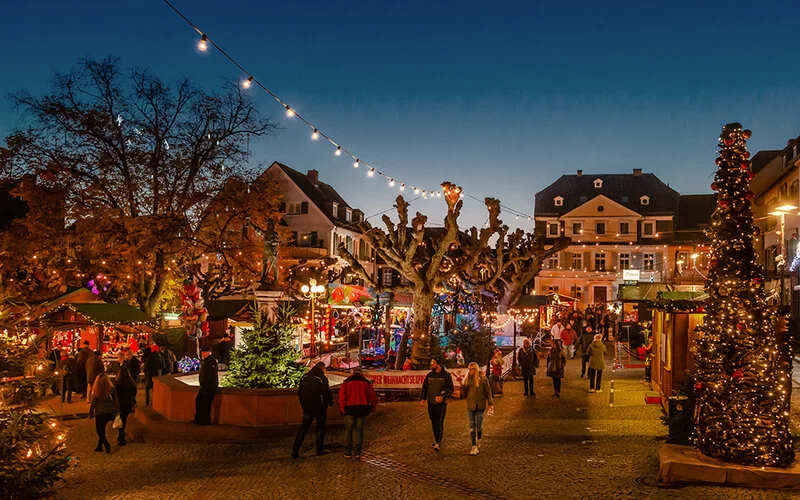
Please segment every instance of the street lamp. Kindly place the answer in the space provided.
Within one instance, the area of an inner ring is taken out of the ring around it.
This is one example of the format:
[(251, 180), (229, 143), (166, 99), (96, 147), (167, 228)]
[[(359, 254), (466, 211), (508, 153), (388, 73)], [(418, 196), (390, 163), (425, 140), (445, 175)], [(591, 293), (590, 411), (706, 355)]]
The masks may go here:
[(315, 302), (324, 295), (326, 291), (325, 287), (321, 285), (317, 285), (317, 281), (314, 279), (310, 279), (308, 285), (305, 284), (301, 286), (301, 290), (304, 296), (310, 300), (311, 310), (311, 319), (312, 329), (311, 327), (310, 357), (313, 358), (315, 351), (316, 330), (315, 309)]
[(780, 306), (784, 306), (785, 274), (784, 272), (786, 259), (784, 238), (785, 230), (785, 217), (786, 213), (794, 211), (798, 209), (798, 207), (790, 204), (785, 204), (775, 208), (775, 211), (769, 213), (769, 215), (780, 216), (779, 244), (779, 257), (776, 258), (777, 267), (779, 268), (780, 278)]

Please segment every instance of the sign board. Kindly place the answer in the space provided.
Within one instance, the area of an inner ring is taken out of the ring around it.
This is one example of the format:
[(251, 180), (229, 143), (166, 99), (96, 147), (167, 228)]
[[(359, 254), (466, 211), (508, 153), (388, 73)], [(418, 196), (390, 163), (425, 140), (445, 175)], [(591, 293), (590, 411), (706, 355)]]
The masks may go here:
[(623, 281), (627, 283), (628, 282), (638, 283), (640, 279), (640, 274), (641, 274), (640, 270), (629, 269), (625, 269), (623, 272)]

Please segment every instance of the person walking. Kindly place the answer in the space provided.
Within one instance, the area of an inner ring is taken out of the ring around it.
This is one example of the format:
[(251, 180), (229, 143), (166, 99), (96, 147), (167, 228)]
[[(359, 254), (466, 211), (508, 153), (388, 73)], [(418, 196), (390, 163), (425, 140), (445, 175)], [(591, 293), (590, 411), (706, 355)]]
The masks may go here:
[(560, 318), (556, 318), (556, 322), (555, 323), (550, 330), (551, 338), (555, 340), (560, 340), (562, 331), (563, 331), (563, 327), (562, 322)]
[(211, 347), (205, 347), (201, 349), (201, 364), (199, 374), (199, 384), (200, 388), (196, 397), (196, 411), (193, 423), (197, 425), (211, 425), (211, 412), (213, 401), (219, 385), (218, 372), (218, 363), (211, 353)]
[(333, 399), (328, 380), (325, 374), (325, 363), (317, 362), (311, 370), (302, 378), (298, 388), (298, 395), (303, 412), (301, 425), (293, 445), (292, 458), (298, 458), (300, 449), (305, 436), (312, 424), (316, 420), (317, 431), (316, 440), (316, 455), (320, 456), (328, 453), (324, 449), (327, 412), (327, 408), (333, 405)]
[(91, 403), (92, 388), (95, 380), (99, 374), (105, 371), (104, 364), (96, 352), (90, 351), (89, 357), (87, 358), (85, 366), (86, 366), (87, 399), (87, 403)]
[(570, 359), (574, 359), (575, 355), (575, 346), (577, 339), (577, 335), (575, 327), (573, 320), (569, 320), (561, 334), (561, 338), (562, 342), (567, 349), (567, 353)]
[(534, 378), (539, 361), (538, 354), (531, 344), (530, 339), (526, 338), (523, 341), (523, 347), (517, 353), (517, 362), (520, 367), (523, 380), (524, 390), (524, 396), (535, 396), (534, 382)]
[[(352, 458), (359, 459), (363, 448), (363, 433), (366, 416), (373, 412), (377, 405), (377, 395), (371, 382), (364, 377), (360, 367), (356, 367), (351, 374), (343, 383), (340, 389), (339, 396), (340, 409), (344, 417), (346, 437), (346, 450), (344, 454), (345, 458)], [(355, 430), (355, 443), (352, 441)]]
[(123, 365), (114, 382), (114, 386), (117, 396), (119, 413), (122, 424), (122, 427), (118, 429), (118, 435), (117, 444), (124, 447), (127, 444), (125, 434), (128, 415), (133, 412), (136, 402), (137, 385), (130, 373), (127, 367)]
[(547, 366), (546, 375), (552, 378), (554, 390), (554, 397), (560, 397), (561, 385), (561, 380), (564, 376), (565, 366), (567, 360), (561, 341), (554, 338), (551, 343), (551, 348), (547, 360)]
[(125, 351), (126, 366), (131, 376), (138, 386), (139, 382), (140, 382), (141, 364), (133, 349), (130, 348)]
[(90, 344), (88, 340), (83, 342), (83, 346), (78, 353), (76, 357), (76, 383), (75, 391), (79, 393), (84, 397), (90, 398), (90, 392), (87, 386), (87, 376), (86, 367), (87, 361), (94, 352), (89, 348)]
[(495, 349), (493, 356), (490, 363), (490, 371), (492, 379), (492, 385), (493, 395), (503, 395), (503, 383), (502, 379), (504, 366), (505, 362), (502, 353), (499, 349)]
[(594, 335), (594, 339), (592, 343), (589, 347), (589, 366), (588, 373), (590, 385), (589, 393), (601, 392), (602, 373), (605, 366), (605, 361), (606, 347), (602, 340), (602, 334), (598, 334)]
[(578, 341), (578, 345), (580, 349), (581, 357), (581, 378), (586, 375), (586, 370), (589, 359), (589, 347), (593, 341), (594, 337), (594, 333), (591, 326), (584, 320), (582, 324), (581, 332)]
[(420, 404), (424, 406), (427, 402), (428, 415), (431, 422), (434, 436), (434, 443), (431, 445), (437, 453), (440, 450), (447, 407), (447, 398), (451, 396), (454, 390), (454, 385), (450, 373), (446, 371), (438, 359), (431, 359), (430, 364), (431, 370), (426, 376), (422, 384), (421, 399)]
[(77, 366), (74, 355), (65, 353), (61, 358), (58, 369), (61, 375), (61, 402), (72, 403), (72, 394), (75, 387), (74, 381), (76, 376)]
[(461, 387), (462, 397), (466, 397), (468, 416), (470, 428), (471, 448), (470, 455), (478, 455), (482, 437), (482, 427), (485, 411), (493, 412), (493, 403), (490, 384), (488, 380), (481, 371), (476, 361), (468, 364), (468, 373)]
[(146, 358), (144, 367), (145, 377), (145, 403), (148, 407), (151, 401), (150, 398), (150, 393), (153, 387), (153, 379), (161, 375), (164, 369), (164, 362), (159, 350), (158, 346), (153, 343)]
[(113, 421), (118, 410), (118, 401), (116, 392), (107, 373), (101, 372), (97, 377), (92, 387), (91, 402), (89, 413), (89, 417), (95, 419), (96, 431), (98, 438), (98, 443), (95, 452), (102, 452), (104, 447), (107, 454), (110, 453), (110, 444), (106, 437), (106, 427), (109, 422)]

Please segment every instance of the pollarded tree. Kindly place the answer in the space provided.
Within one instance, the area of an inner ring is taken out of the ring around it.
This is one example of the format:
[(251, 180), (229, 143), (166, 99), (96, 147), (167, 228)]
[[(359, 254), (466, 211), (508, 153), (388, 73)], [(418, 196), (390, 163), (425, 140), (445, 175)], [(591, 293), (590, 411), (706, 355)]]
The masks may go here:
[[(217, 93), (203, 92), (184, 79), (172, 87), (146, 70), (136, 69), (124, 75), (116, 60), (82, 60), (74, 72), (55, 75), (53, 92), (40, 98), (23, 91), (11, 98), (27, 119), (26, 127), (9, 138), (2, 155), (1, 178), (12, 180), (33, 177), (44, 188), (65, 188), (60, 211), (52, 215), (62, 223), (51, 231), (29, 231), (31, 238), (41, 238), (42, 254), (59, 252), (46, 258), (56, 267), (47, 271), (63, 272), (76, 263), (83, 267), (69, 273), (114, 276), (115, 286), (129, 289), (143, 311), (154, 314), (170, 273), (193, 257), (194, 237), (207, 208), (231, 175), (253, 176), (247, 165), (249, 139), (269, 134), (274, 128), (270, 122), (259, 117), (245, 91), (232, 83)], [(64, 227), (71, 229), (64, 244), (51, 240), (64, 232)]]
[(505, 230), (499, 219), (499, 201), (488, 197), (485, 202), (489, 212), (489, 221), (486, 227), (479, 231), (474, 229), (467, 234), (459, 232), (458, 219), (463, 204), (461, 188), (447, 181), (442, 184), (444, 198), (448, 208), (443, 228), (434, 230), (426, 227), (427, 217), (419, 213), (409, 221), (408, 204), (402, 196), (396, 197), (397, 224), (386, 215), (382, 216), (386, 231), (364, 223), (364, 236), (384, 262), (407, 280), (408, 284), (385, 286), (374, 279), (354, 256), (341, 244), (338, 253), (366, 283), (380, 293), (386, 291), (409, 291), (413, 297), (413, 319), (411, 332), (405, 331), (398, 350), (396, 366), (400, 367), (408, 356), (407, 345), (409, 337), (413, 340), (412, 362), (417, 368), (426, 365), (431, 341), (430, 330), (433, 309), (437, 295), (437, 287), (450, 277), (456, 275), (473, 262), (488, 244), (493, 235)]

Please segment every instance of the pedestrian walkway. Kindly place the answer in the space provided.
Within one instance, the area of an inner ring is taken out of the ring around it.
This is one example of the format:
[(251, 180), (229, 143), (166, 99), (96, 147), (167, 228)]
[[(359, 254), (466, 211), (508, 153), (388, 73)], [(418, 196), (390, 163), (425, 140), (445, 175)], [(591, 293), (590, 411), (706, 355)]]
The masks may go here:
[(588, 379), (579, 377), (580, 360), (568, 360), (560, 399), (552, 397), (552, 385), (541, 367), (535, 379), (536, 397), (522, 397), (522, 381), (505, 383), (505, 397), (495, 399), (495, 414), (486, 417), (480, 455), (470, 456), (469, 428), (464, 400), (454, 400), (448, 406), (442, 451), (431, 450), (432, 435), (426, 409), (413, 402), (386, 403), (380, 413), (367, 420), (362, 461), (346, 460), (342, 455), (343, 431), (332, 428), (328, 435), (330, 455), (315, 458), (309, 442), (295, 461), (289, 455), (293, 435), (250, 445), (134, 443), (122, 448), (113, 447), (111, 456), (93, 452), (95, 441), (93, 423), (86, 419), (63, 422), (71, 428), (67, 442), (79, 465), (66, 474), (66, 482), (57, 492), (57, 498), (74, 499), (99, 498), (198, 498), (209, 499), (252, 498), (299, 499), (324, 498), (461, 499), (465, 498), (652, 499), (669, 498), (684, 499), (793, 498), (791, 493), (774, 490), (754, 490), (709, 486), (690, 486), (666, 489), (653, 485), (657, 468), (656, 451), (667, 431), (660, 423), (660, 406), (644, 404), (643, 370), (612, 371), (609, 356), (601, 393), (588, 394)]

